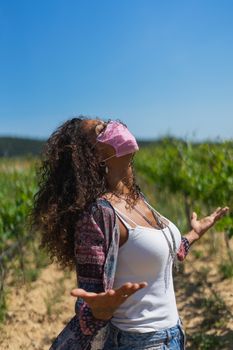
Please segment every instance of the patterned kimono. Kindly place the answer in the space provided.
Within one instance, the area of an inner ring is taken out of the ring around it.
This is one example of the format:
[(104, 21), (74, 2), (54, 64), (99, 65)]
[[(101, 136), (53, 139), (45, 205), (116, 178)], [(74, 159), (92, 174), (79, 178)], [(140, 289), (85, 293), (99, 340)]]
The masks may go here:
[[(84, 214), (83, 219), (77, 223), (77, 228), (75, 236), (75, 247), (76, 269), (78, 280), (78, 287), (90, 292), (102, 292), (112, 288), (113, 286), (117, 260), (120, 234), (119, 227), (117, 223), (115, 211), (110, 202), (102, 198), (98, 198), (88, 209)], [(97, 319), (93, 316), (91, 310), (87, 304), (82, 298), (78, 298), (75, 305), (75, 315), (56, 338), (49, 350), (101, 350), (107, 337), (109, 321), (105, 321)], [(177, 255), (180, 261), (184, 260), (189, 248), (189, 244), (186, 238), (182, 237), (182, 242)]]

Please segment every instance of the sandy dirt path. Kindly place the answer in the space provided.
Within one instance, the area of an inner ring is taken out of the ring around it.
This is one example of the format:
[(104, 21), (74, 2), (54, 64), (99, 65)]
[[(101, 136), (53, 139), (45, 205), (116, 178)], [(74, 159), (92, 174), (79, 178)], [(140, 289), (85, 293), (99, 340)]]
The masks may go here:
[(69, 295), (70, 291), (76, 286), (76, 278), (75, 273), (65, 274), (54, 265), (50, 265), (44, 269), (37, 280), (29, 285), (25, 285), (12, 291), (8, 301), (10, 310), (7, 314), (7, 319), (4, 326), (1, 327), (0, 350), (8, 349), (13, 350), (31, 350), (35, 349), (40, 350), (48, 349), (52, 341), (74, 314), (74, 307), (75, 299)]
[[(0, 350), (21, 350), (48, 350), (53, 340), (74, 314), (75, 299), (70, 296), (70, 290), (76, 286), (76, 278), (75, 273), (64, 273), (53, 264), (43, 269), (39, 277), (35, 282), (19, 287), (11, 288), (8, 301), (9, 307), (5, 324), (0, 327)], [(204, 256), (198, 260), (195, 254), (191, 253), (184, 265), (184, 271), (176, 274), (175, 285), (178, 307), (180, 314), (183, 319), (188, 336), (191, 337), (199, 334), (199, 338), (203, 336), (202, 345), (195, 345), (195, 339), (188, 343), (188, 349), (200, 350), (205, 349), (233, 350), (233, 344), (233, 279), (222, 280), (219, 276), (216, 263), (224, 257), (220, 256)], [(213, 334), (216, 339), (213, 346), (207, 344), (213, 340)], [(202, 248), (199, 246), (199, 255)], [(219, 341), (221, 346), (216, 345)]]

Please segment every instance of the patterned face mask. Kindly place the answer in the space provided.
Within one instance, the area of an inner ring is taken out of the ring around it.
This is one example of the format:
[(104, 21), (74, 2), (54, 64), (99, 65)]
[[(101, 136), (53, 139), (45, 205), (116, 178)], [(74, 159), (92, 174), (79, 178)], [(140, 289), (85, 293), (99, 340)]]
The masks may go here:
[(120, 157), (129, 154), (134, 153), (139, 150), (139, 147), (135, 138), (130, 132), (127, 127), (120, 123), (116, 121), (110, 121), (107, 125), (107, 126), (97, 137), (97, 142), (95, 143), (99, 142), (111, 145), (115, 150), (116, 154), (111, 156), (104, 160), (105, 161), (113, 157)]

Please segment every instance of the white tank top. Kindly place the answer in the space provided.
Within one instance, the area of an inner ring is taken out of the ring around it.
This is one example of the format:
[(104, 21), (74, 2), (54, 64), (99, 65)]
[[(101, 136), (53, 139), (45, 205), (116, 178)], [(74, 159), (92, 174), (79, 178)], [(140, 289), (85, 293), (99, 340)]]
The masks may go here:
[[(145, 333), (171, 327), (176, 325), (179, 317), (177, 309), (173, 285), (172, 268), (172, 260), (167, 242), (161, 229), (157, 229), (138, 225), (132, 220), (115, 208), (116, 214), (128, 229), (128, 240), (119, 249), (115, 278), (113, 288), (118, 288), (127, 282), (139, 282), (146, 281), (148, 286), (138, 291), (126, 299), (126, 300), (114, 313), (111, 321), (114, 325), (122, 330)], [(170, 221), (166, 219), (169, 223), (169, 226), (173, 233), (175, 239), (177, 251), (181, 243), (181, 235), (179, 229)], [(166, 226), (163, 230), (172, 246), (172, 239)], [(136, 225), (133, 229), (125, 219), (129, 220)], [(159, 213), (146, 202), (149, 207), (158, 214)]]

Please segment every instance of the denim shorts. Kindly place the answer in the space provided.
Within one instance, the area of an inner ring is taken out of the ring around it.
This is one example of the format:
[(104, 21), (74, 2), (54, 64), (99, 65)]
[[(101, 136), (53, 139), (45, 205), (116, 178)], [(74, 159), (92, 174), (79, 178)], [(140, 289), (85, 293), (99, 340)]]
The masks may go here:
[(185, 350), (185, 334), (180, 320), (178, 320), (177, 325), (170, 328), (144, 333), (133, 332), (127, 331), (123, 331), (116, 327), (110, 323), (109, 334), (104, 346), (103, 350), (142, 350), (146, 349), (155, 350)]

